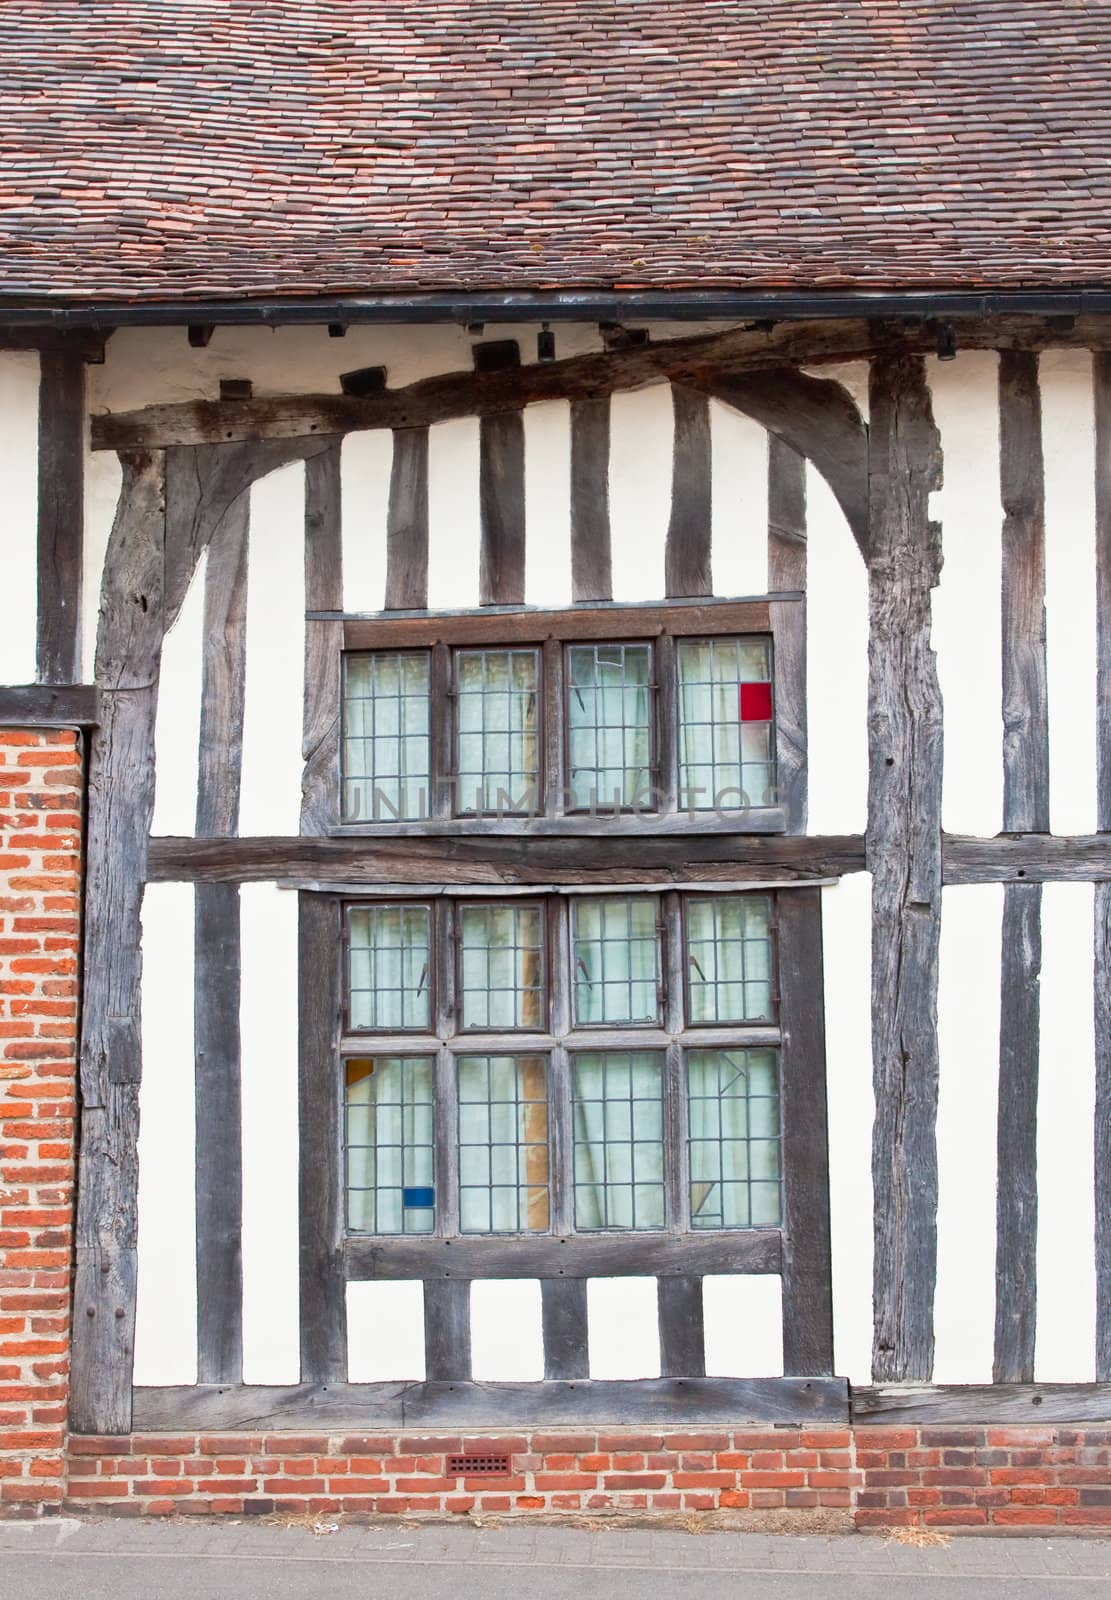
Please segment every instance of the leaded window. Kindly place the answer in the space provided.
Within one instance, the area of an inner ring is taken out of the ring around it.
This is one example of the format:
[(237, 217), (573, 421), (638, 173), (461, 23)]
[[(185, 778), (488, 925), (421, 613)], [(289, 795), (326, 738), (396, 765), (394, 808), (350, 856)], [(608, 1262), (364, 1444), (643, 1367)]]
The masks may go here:
[(539, 657), (534, 649), (461, 650), (456, 657), (457, 758), (458, 811), (536, 810), (539, 787)]
[(658, 902), (654, 896), (612, 896), (576, 899), (572, 902), (574, 1018), (579, 1026), (627, 1023), (650, 1023), (659, 1020), (659, 950)]
[(663, 1055), (657, 1051), (584, 1053), (573, 1056), (572, 1073), (574, 1137), (574, 1217), (577, 1230), (662, 1230), (665, 1220), (663, 1122)]
[(387, 1234), (432, 1233), (435, 1221), (434, 1062), (432, 1057), (374, 1056), (347, 1060), (345, 1074), (345, 1140), (347, 1167), (348, 1227), (353, 1231)]
[(544, 931), (542, 910), (538, 905), (513, 903), (465, 905), (460, 910), (461, 1008), (464, 1029), (539, 1029), (543, 1024), (545, 990)]
[(351, 909), (348, 919), (349, 979), (349, 1025), (353, 1030), (404, 1031), (429, 1028), (431, 1015), (431, 914), (428, 905), (385, 904)]
[(568, 803), (570, 810), (652, 806), (654, 781), (652, 653), (650, 644), (612, 644), (570, 645), (566, 652), (567, 693)]
[(430, 660), (428, 652), (382, 652), (348, 655), (344, 675), (343, 766), (344, 778), (343, 813), (345, 820), (366, 821), (419, 818), (428, 814), (431, 773), (430, 750)]
[(459, 1151), (460, 1230), (464, 1233), (547, 1231), (549, 1224), (549, 1146), (547, 1066), (543, 1056), (460, 1056), (457, 1068)]
[(778, 1083), (776, 1054), (773, 1050), (695, 1049), (687, 1052), (691, 1227), (698, 1229), (779, 1225), (780, 1217), (780, 1155)]
[(681, 640), (678, 645), (680, 765), (679, 775), (680, 803), (693, 810), (730, 810), (745, 806), (764, 806), (773, 803), (775, 792), (770, 648), (767, 639)]

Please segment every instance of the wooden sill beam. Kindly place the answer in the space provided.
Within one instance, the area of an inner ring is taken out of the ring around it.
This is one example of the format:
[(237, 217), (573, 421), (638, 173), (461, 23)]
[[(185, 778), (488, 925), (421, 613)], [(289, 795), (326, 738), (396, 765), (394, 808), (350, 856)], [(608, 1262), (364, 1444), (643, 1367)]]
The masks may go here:
[(97, 685), (85, 684), (67, 685), (36, 684), (0, 688), (0, 727), (47, 728), (60, 727), (77, 728), (96, 726), (100, 719), (100, 693)]

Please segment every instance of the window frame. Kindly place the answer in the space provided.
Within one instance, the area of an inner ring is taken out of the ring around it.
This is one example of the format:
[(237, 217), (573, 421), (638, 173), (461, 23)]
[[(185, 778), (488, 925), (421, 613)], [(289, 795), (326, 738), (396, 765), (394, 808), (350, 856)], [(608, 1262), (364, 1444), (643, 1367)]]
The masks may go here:
[[(403, 899), (393, 897), (344, 902), (342, 923), (342, 953), (344, 966), (343, 989), (343, 1023), (344, 1035), (371, 1041), (385, 1037), (430, 1037), (435, 1030), (439, 1001), (438, 985), (439, 967), (437, 945), (438, 931), (435, 905), (427, 899), (418, 895)], [(400, 911), (422, 909), (428, 912), (428, 975), (427, 980), (429, 1027), (357, 1028), (352, 1019), (350, 972), (351, 952), (351, 918), (354, 913), (388, 906)]]
[[(561, 640), (562, 691), (560, 725), (563, 782), (561, 796), (561, 814), (568, 818), (587, 816), (644, 816), (650, 819), (665, 813), (657, 802), (661, 796), (662, 750), (667, 738), (661, 723), (657, 640), (648, 636), (640, 638)], [(599, 649), (607, 644), (626, 646), (647, 646), (649, 653), (649, 714), (648, 725), (649, 745), (648, 776), (654, 803), (648, 806), (601, 807), (593, 811), (587, 806), (570, 806), (565, 804), (572, 791), (570, 698), (572, 691), (569, 664), (572, 649), (593, 646)]]
[[(768, 1019), (731, 1019), (703, 1022), (692, 1019), (689, 948), (690, 929), (689, 920), (689, 907), (692, 902), (718, 900), (728, 898), (733, 890), (694, 890), (684, 893), (681, 898), (680, 956), (682, 968), (684, 1013), (689, 1031), (730, 1029), (737, 1027), (778, 1026), (780, 1013), (778, 928), (777, 910), (778, 900), (774, 890), (764, 889), (761, 894), (769, 901), (769, 931), (771, 976), (769, 982), (772, 1011)], [(760, 886), (754, 884), (748, 892), (754, 894), (761, 893)]]
[[(552, 1011), (552, 962), (550, 948), (550, 921), (546, 896), (468, 896), (450, 897), (453, 921), (452, 938), (454, 966), (454, 1004), (455, 1038), (522, 1038), (547, 1037), (551, 1031)], [(534, 908), (538, 911), (540, 930), (540, 1005), (541, 1023), (536, 1027), (468, 1027), (464, 1020), (463, 937), (461, 912), (465, 909), (480, 909), (510, 905), (513, 909)], [(531, 1053), (527, 1051), (485, 1051), (481, 1054)]]
[[(788, 624), (783, 601), (707, 599), (646, 605), (599, 603), (550, 612), (511, 606), (403, 617), (387, 613), (343, 619), (334, 763), (333, 807), (326, 831), (335, 837), (459, 834), (630, 834), (653, 828), (670, 833), (692, 832), (777, 833), (787, 831), (787, 797), (779, 792), (775, 803), (728, 811), (679, 808), (678, 782), (680, 739), (677, 641), (760, 636), (770, 640), (773, 704), (771, 762), (775, 773), (786, 772), (801, 730), (792, 730), (790, 743), (777, 713), (787, 703), (779, 679), (789, 668), (778, 637)], [(421, 652), (429, 653), (429, 790), (427, 816), (411, 819), (344, 819), (340, 809), (348, 780), (344, 767), (344, 686), (350, 657), (361, 654)], [(572, 645), (648, 644), (652, 711), (649, 728), (654, 806), (599, 810), (566, 806), (569, 764), (568, 651)], [(462, 810), (458, 788), (458, 656), (469, 649), (536, 651), (538, 675), (538, 808), (532, 812)]]

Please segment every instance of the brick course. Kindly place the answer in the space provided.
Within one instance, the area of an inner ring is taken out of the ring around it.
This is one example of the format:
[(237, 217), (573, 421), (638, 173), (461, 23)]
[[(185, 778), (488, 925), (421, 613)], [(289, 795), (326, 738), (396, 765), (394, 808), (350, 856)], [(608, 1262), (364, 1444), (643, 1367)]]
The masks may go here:
[(77, 735), (71, 732), (0, 730), (0, 1513), (29, 1516), (61, 1502), (65, 1493), (65, 1425), (68, 1390), (73, 1196), (81, 826), (81, 765)]

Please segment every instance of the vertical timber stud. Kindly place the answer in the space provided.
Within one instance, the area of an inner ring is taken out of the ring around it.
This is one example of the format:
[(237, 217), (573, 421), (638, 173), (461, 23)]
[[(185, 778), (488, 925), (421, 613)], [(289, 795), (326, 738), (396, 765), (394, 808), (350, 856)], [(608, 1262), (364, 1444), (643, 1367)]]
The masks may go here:
[(346, 1380), (346, 1296), (340, 1175), (343, 1171), (340, 1124), (339, 1047), (340, 999), (340, 920), (337, 900), (319, 893), (302, 891), (299, 895), (299, 1177), (301, 1382), (330, 1385)]
[[(525, 462), (523, 412), (519, 409), (483, 415), (480, 421), (480, 604), (523, 604), (525, 596)], [(519, 351), (515, 341), (497, 341), (473, 349), (477, 374), (495, 372), (520, 364)]]
[(95, 674), (101, 689), (101, 722), (92, 746), (88, 788), (81, 1073), (81, 1113), (70, 1418), (75, 1433), (126, 1434), (131, 1424), (136, 1279), (139, 1082), (141, 1074), (140, 915), (154, 793), (154, 733), (164, 612), (163, 573), (166, 522), (164, 454), (124, 454), (122, 493), (106, 554)]
[[(302, 783), (301, 834), (315, 836), (325, 834), (337, 814), (340, 788), (340, 716), (343, 625), (339, 622), (313, 620), (305, 623), (304, 662), (305, 666), (302, 751), (304, 763)], [(306, 609), (310, 611), (343, 611), (340, 441), (335, 441), (321, 453), (305, 461), (305, 533), (304, 562)]]
[[(196, 884), (194, 999), (196, 1161), (197, 1362), (200, 1383), (242, 1382), (242, 1200), (240, 1000), (241, 972), (239, 885), (230, 883)], [(204, 643), (196, 829), (197, 837), (226, 837), (237, 833), (245, 698), (247, 568), (250, 498), (246, 491), (233, 502), (211, 538), (205, 577)]]
[(85, 362), (77, 350), (41, 351), (38, 430), (37, 681), (50, 684), (72, 684), (81, 681), (79, 652), (84, 503), (83, 476), (85, 437)]
[(695, 1276), (669, 1276), (657, 1278), (658, 1318), (661, 1376), (684, 1378), (705, 1376), (705, 1351), (702, 1278)]
[(429, 433), (427, 426), (394, 430), (387, 524), (387, 568), (385, 609), (423, 609), (427, 607), (429, 530), (428, 491)]
[(780, 894), (777, 905), (780, 980), (781, 1092), (783, 1139), (783, 1251), (782, 1282), (784, 1369), (785, 1376), (830, 1376), (833, 1371), (833, 1332), (828, 1140), (822, 956), (821, 889), (799, 887)]
[(870, 370), (869, 491), (869, 788), (867, 861), (872, 877), (872, 1030), (874, 1094), (873, 1171), (875, 1216), (873, 1376), (878, 1381), (929, 1380), (934, 1358), (933, 1306), (937, 1251), (937, 1184), (936, 1119), (938, 1084), (937, 1001), (941, 897), (942, 701), (930, 639), (931, 591), (940, 577), (941, 529), (928, 518), (929, 493), (941, 485), (941, 457), (922, 358), (898, 352), (874, 357)]
[(712, 595), (711, 558), (711, 440), (708, 396), (674, 384), (671, 388), (674, 420), (673, 465), (671, 510), (665, 549), (665, 588), (668, 598)]
[[(807, 826), (806, 602), (772, 601), (770, 610), (775, 639), (775, 708), (777, 780), (778, 798), (786, 813), (787, 832), (802, 834)], [(807, 580), (807, 532), (806, 461), (774, 433), (768, 433), (768, 592), (805, 591)]]
[[(1111, 1383), (1111, 881), (1095, 884), (1094, 943), (1095, 1013), (1095, 1175), (1097, 1318), (1096, 1379)], [(1097, 583), (1097, 728), (1098, 750), (1097, 826), (1101, 832), (1111, 832), (1111, 353), (1099, 352), (1095, 359)]]
[[(1034, 353), (1005, 351), (1000, 354), (999, 380), (1001, 497), (1004, 513), (1002, 540), (1002, 693), (1005, 832), (1049, 832), (1049, 739), (1046, 662), (1044, 481), (1038, 358)], [(993, 1382), (1028, 1383), (1034, 1379), (1036, 1302), (1037, 1202), (1037, 1101), (1038, 1095), (1042, 893), (1040, 884), (1007, 883), (1004, 888), (1000, 1006), (1000, 1068), (998, 1093), (996, 1298)]]
[(547, 1380), (564, 1380), (585, 1379), (589, 1374), (587, 1280), (565, 1277), (541, 1280), (544, 1375)]
[(609, 395), (571, 400), (570, 418), (571, 538), (572, 597), (575, 602), (612, 599), (612, 557), (609, 503), (610, 401)]

